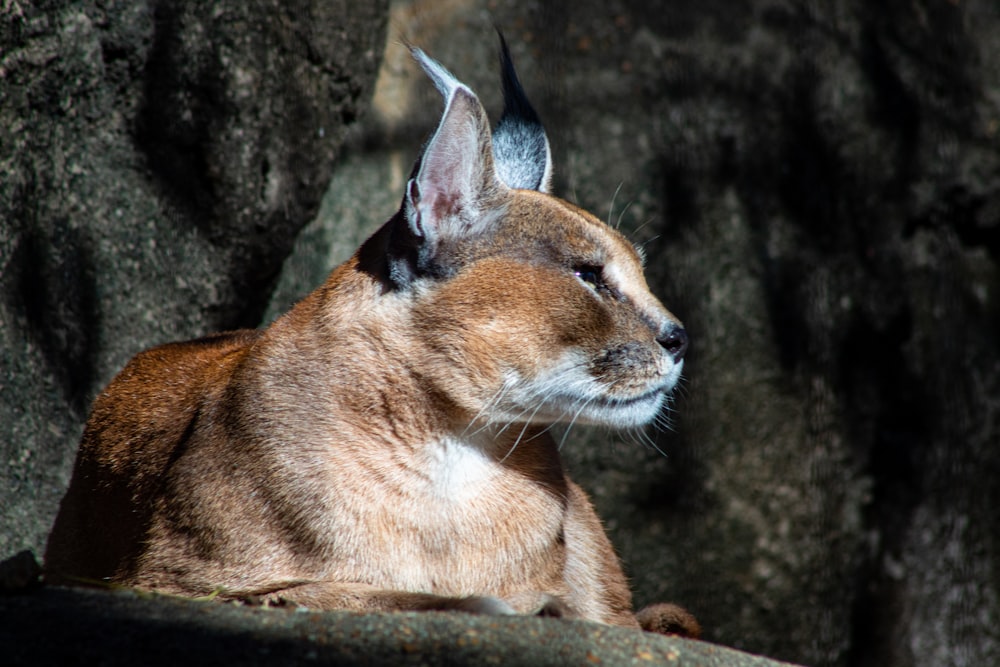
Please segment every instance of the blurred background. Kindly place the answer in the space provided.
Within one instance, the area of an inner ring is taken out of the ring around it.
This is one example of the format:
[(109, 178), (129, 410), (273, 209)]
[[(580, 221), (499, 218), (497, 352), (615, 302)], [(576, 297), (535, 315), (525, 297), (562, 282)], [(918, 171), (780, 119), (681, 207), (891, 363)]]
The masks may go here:
[(417, 43), (473, 88), (496, 120), (501, 107), (494, 26), (503, 28), (524, 84), (548, 129), (555, 160), (555, 192), (615, 225), (646, 250), (652, 290), (684, 321), (693, 340), (682, 387), (662, 425), (642, 435), (573, 428), (562, 449), (571, 473), (590, 493), (627, 568), (638, 605), (671, 599), (694, 611), (711, 641), (810, 665), (988, 665), (1000, 660), (1000, 6), (992, 0), (675, 2), (457, 0), (359, 3), (310, 0), (200, 3), (117, 1), (4, 4), (0, 18), (0, 457), (0, 559), (28, 547), (39, 555), (65, 487), (89, 402), (130, 356), (149, 345), (269, 321), (307, 293), (398, 208), (409, 169), (441, 112), (441, 98), (410, 60), (401, 41)]

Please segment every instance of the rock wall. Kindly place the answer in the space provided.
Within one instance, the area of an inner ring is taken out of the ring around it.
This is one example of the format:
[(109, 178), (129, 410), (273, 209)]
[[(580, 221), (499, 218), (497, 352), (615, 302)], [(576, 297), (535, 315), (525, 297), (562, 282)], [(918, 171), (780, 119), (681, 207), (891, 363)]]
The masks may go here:
[(32, 546), (39, 554), (65, 488), (88, 405), (96, 393), (134, 353), (151, 345), (236, 326), (256, 325), (296, 232), (314, 217), (346, 130), (367, 103), (385, 42), (385, 3), (297, 0), (216, 1), (212, 2), (140, 0), (25, 3), (12, 0), (0, 8), (0, 374), (0, 463), (5, 467), (0, 492), (0, 554)]

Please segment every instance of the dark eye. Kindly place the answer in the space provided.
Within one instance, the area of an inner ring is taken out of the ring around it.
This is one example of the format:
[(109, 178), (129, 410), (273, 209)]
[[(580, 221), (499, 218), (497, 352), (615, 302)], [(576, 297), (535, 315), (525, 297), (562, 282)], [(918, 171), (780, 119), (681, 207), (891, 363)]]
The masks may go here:
[(590, 265), (583, 265), (575, 268), (574, 273), (580, 280), (586, 283), (595, 289), (600, 289), (604, 287), (603, 272), (603, 267)]

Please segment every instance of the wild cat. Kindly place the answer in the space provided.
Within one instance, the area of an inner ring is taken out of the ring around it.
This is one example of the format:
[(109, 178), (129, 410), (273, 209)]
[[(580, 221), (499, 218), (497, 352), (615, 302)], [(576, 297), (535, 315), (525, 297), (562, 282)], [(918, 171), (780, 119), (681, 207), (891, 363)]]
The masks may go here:
[(501, 37), (504, 112), (494, 133), (477, 95), (417, 47), (411, 52), (446, 100), (444, 111), (407, 184), (400, 209), (316, 290), (266, 329), (237, 331), (151, 349), (137, 355), (97, 398), (83, 435), (74, 473), (48, 544), (45, 564), (50, 581), (103, 580), (191, 597), (221, 591), (221, 596), (322, 609), (379, 610), (461, 610), (480, 613), (556, 615), (694, 636), (700, 631), (692, 616), (676, 605), (655, 605), (635, 615), (623, 570), (587, 496), (566, 475), (548, 428), (558, 421), (636, 428), (653, 420), (680, 377), (688, 338), (680, 322), (648, 291), (638, 253), (619, 233), (588, 213), (549, 194), (552, 167), (548, 139), (520, 84)]

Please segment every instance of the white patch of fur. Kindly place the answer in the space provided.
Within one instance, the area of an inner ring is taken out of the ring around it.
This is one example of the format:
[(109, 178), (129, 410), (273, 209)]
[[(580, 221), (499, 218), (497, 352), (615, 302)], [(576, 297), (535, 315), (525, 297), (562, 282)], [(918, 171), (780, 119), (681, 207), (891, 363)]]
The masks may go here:
[(636, 294), (641, 294), (649, 290), (644, 284), (634, 285), (635, 278), (629, 275), (619, 267), (618, 263), (614, 262), (607, 262), (603, 268), (604, 276), (607, 282), (612, 285), (625, 295), (631, 297)]
[(452, 437), (447, 435), (424, 449), (427, 455), (426, 470), (433, 495), (441, 499), (459, 502), (467, 500), (481, 491), (483, 485), (498, 473), (496, 464), (481, 448), (470, 442)]

